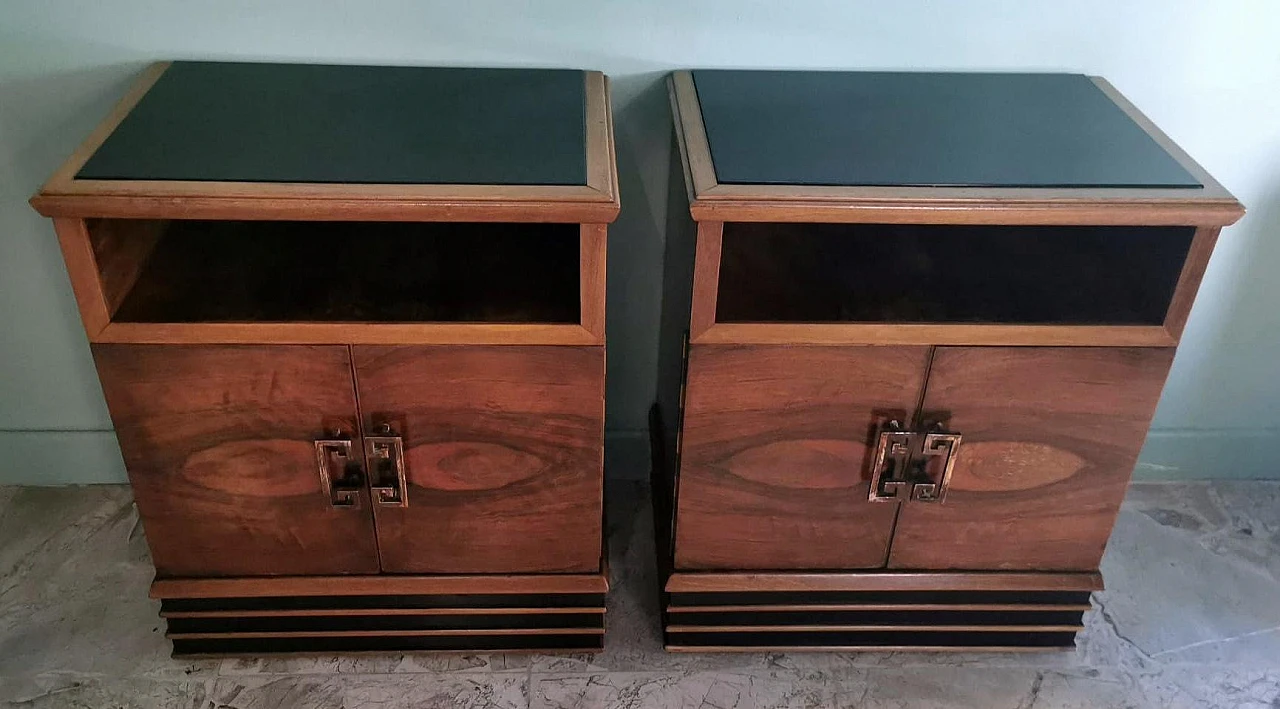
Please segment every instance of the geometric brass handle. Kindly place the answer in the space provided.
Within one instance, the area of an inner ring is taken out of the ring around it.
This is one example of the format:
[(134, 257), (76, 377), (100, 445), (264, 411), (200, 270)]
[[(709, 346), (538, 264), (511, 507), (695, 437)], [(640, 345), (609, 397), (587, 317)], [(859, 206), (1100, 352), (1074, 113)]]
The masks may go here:
[(347, 439), (326, 439), (314, 441), (314, 446), (322, 490), (332, 506), (337, 508), (358, 509), (360, 500), (360, 492), (364, 485), (364, 478), (358, 462), (352, 458), (352, 442)]
[(918, 476), (928, 481), (914, 483), (911, 493), (911, 500), (921, 502), (942, 502), (945, 498), (962, 438), (961, 434), (936, 431), (924, 434), (920, 452), (919, 472)]
[(366, 458), (370, 470), (372, 483), (371, 492), (375, 505), (387, 507), (408, 507), (406, 476), (402, 438), (392, 434), (389, 424), (382, 424), (378, 436), (368, 436), (364, 438)]
[(878, 435), (869, 496), (870, 501), (886, 501), (890, 500), (941, 503), (945, 498), (962, 438), (961, 434), (942, 431), (937, 423), (928, 431), (902, 431), (896, 421), (890, 421)]
[(876, 448), (874, 453), (869, 497), (869, 501), (888, 501), (909, 499), (912, 484), (909, 478), (909, 468), (912, 448), (917, 434), (902, 430), (898, 421), (891, 419), (878, 434)]

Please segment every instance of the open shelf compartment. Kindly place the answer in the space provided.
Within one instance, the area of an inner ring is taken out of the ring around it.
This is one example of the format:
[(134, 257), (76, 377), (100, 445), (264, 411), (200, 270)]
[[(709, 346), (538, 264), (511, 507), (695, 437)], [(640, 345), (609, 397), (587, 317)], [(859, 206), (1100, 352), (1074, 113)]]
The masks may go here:
[(716, 313), (716, 323), (856, 323), (1049, 325), (1068, 326), (1160, 326), (1165, 320), (1196, 230), (1191, 227), (1092, 226), (1015, 226), (727, 223), (724, 227)]
[[(88, 226), (104, 283), (119, 299), (112, 321), (136, 323), (269, 322), (579, 323), (578, 225), (542, 224), (136, 220), (93, 220)], [(110, 282), (128, 276), (106, 269), (105, 246), (113, 241), (116, 249), (133, 254), (136, 275), (130, 287)]]

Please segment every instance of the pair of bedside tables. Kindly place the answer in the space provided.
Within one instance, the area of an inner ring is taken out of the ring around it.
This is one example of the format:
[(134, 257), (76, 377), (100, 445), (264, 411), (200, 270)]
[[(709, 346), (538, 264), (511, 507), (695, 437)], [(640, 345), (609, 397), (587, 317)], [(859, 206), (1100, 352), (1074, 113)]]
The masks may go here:
[[(177, 654), (442, 650), (582, 650), (602, 647), (608, 575), (602, 560), (606, 230), (620, 209), (607, 82), (598, 72), (398, 68), (180, 62), (154, 66), (31, 202), (54, 222), (158, 573), (152, 586)], [(669, 78), (674, 120), (657, 395), (651, 411), (655, 516), (667, 643), (671, 649), (1044, 648), (1070, 645), (1100, 578), (1096, 569), (1219, 229), (1242, 216), (1239, 203), (1103, 81), (1068, 75), (698, 71)]]

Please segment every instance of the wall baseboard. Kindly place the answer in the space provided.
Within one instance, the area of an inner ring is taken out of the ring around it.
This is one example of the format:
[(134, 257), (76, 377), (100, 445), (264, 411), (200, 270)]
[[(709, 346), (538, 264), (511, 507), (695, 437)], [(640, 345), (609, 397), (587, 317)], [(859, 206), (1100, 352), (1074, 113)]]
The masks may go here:
[(54, 486), (65, 485), (119, 483), (128, 481), (114, 431), (0, 431), (0, 484), (11, 485)]
[(1145, 480), (1261, 479), (1280, 479), (1280, 466), (1277, 462), (1275, 453), (1280, 447), (1280, 429), (1222, 429), (1218, 430), (1188, 429), (1184, 430), (1153, 430), (1149, 434), (1134, 474), (1134, 479)]

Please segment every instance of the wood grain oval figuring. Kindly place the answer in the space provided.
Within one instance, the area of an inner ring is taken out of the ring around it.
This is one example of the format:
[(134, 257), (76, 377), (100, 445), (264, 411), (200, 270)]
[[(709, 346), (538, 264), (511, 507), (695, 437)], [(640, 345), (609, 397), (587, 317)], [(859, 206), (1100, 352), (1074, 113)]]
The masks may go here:
[(949, 489), (982, 492), (1024, 490), (1049, 485), (1072, 477), (1088, 465), (1088, 461), (1072, 453), (1046, 444), (1030, 442), (965, 442), (961, 444), (957, 466)]
[[(283, 439), (232, 441), (198, 451), (187, 457), (178, 474), (198, 487), (243, 497), (287, 497), (321, 493), (313, 442)], [(315, 474), (299, 474), (315, 470)]]
[(483, 442), (462, 441), (428, 444), (415, 446), (406, 452), (407, 469), (406, 474), (410, 483), (421, 488), (457, 491), (470, 491), (500, 488), (539, 475), (548, 467), (549, 463), (534, 455), (502, 445)]
[(861, 481), (864, 458), (867, 454), (866, 445), (860, 442), (831, 439), (808, 439), (779, 441), (741, 451), (726, 460), (721, 466), (737, 477), (771, 486), (804, 489), (835, 489), (852, 487)]

